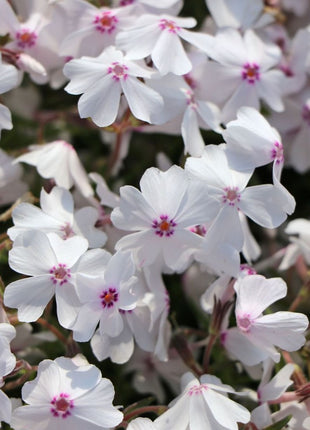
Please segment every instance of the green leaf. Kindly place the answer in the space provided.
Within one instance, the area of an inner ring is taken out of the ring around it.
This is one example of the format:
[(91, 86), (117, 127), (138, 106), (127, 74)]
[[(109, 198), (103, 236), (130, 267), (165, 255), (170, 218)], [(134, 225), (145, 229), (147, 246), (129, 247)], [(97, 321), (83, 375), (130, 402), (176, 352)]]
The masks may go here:
[(264, 428), (263, 430), (279, 430), (284, 429), (284, 428), (288, 423), (291, 420), (292, 416), (293, 415), (290, 415), (275, 423), (270, 426)]

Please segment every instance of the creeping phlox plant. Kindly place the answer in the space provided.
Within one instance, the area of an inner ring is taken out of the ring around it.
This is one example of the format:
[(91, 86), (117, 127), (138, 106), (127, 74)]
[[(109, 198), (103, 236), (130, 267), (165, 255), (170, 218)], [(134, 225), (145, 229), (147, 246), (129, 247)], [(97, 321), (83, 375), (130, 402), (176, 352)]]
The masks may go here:
[(1, 430), (310, 430), (310, 347), (307, 315), (310, 310), (310, 0), (0, 0), (0, 417)]

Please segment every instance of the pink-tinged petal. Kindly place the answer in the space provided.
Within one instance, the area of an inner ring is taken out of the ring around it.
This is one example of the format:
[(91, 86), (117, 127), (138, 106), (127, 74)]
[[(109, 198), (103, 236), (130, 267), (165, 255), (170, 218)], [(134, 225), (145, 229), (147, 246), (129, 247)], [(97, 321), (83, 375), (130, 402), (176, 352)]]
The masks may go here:
[(120, 190), (121, 199), (120, 202), (120, 207), (114, 209), (111, 214), (112, 223), (119, 229), (130, 231), (135, 230), (143, 230), (151, 228), (153, 219), (156, 218), (156, 213), (146, 200), (139, 190), (131, 186), (123, 186)]
[(54, 295), (55, 287), (48, 274), (35, 277), (22, 279), (11, 283), (6, 287), (4, 295), (4, 304), (9, 307), (18, 309), (18, 320), (25, 322), (29, 322), (36, 321), (42, 314), (45, 307)]
[(259, 64), (260, 68), (265, 71), (279, 64), (281, 57), (281, 53), (280, 48), (276, 45), (269, 44), (265, 44), (252, 30), (247, 30), (244, 35), (244, 41), (245, 47), (247, 51), (247, 58), (248, 62), (253, 63)]
[(252, 332), (253, 336), (263, 339), (266, 339), (266, 341), (288, 351), (295, 351), (301, 348), (305, 342), (305, 331), (307, 330), (309, 322), (307, 317), (304, 314), (292, 312), (278, 312), (269, 315), (265, 315), (255, 320)]
[(78, 108), (81, 118), (91, 117), (95, 124), (100, 127), (104, 127), (110, 125), (115, 121), (118, 111), (120, 99), (121, 89), (120, 83), (113, 80), (111, 76), (107, 75), (91, 86), (80, 98), (78, 102)]
[(89, 57), (81, 57), (83, 58), (71, 60), (64, 67), (64, 74), (71, 80), (64, 89), (71, 94), (80, 94), (86, 91), (107, 73), (108, 66), (103, 63), (100, 57), (95, 58)]
[(258, 224), (267, 228), (275, 228), (282, 224), (286, 220), (287, 216), (286, 212), (284, 210), (283, 205), (278, 205), (274, 203), (283, 201), (282, 194), (274, 185), (267, 184), (265, 185), (249, 187), (243, 191), (241, 200), (238, 207), (250, 218)]
[(74, 287), (71, 283), (67, 283), (62, 285), (58, 285), (56, 288), (56, 297), (57, 311), (57, 315), (59, 322), (63, 327), (67, 328), (71, 328), (75, 321), (77, 317), (81, 305)]
[(73, 197), (69, 191), (61, 187), (55, 186), (48, 194), (43, 188), (40, 195), (40, 204), (42, 211), (63, 223), (67, 222), (68, 223), (72, 224), (73, 220), (73, 216), (74, 206)]
[[(68, 34), (62, 42), (60, 46), (60, 55), (63, 56), (79, 57), (81, 54), (81, 52), (87, 52), (88, 55), (96, 55), (99, 47), (99, 51), (100, 49), (99, 42), (101, 46), (101, 50), (103, 48), (102, 41), (102, 35), (98, 34), (93, 23), (92, 24), (81, 28)], [(71, 9), (70, 12), (70, 17), (73, 22), (74, 20), (73, 15), (71, 15)], [(84, 56), (80, 59), (71, 61), (79, 61), (84, 59)], [(76, 18), (79, 19), (80, 15)], [(87, 43), (89, 48), (87, 49)], [(92, 46), (88, 45), (92, 44)]]
[(19, 236), (19, 240), (9, 253), (9, 264), (12, 269), (19, 273), (31, 276), (43, 275), (48, 273), (51, 268), (57, 261), (56, 256), (46, 235), (39, 231), (32, 230), (25, 233), (21, 236)]
[(254, 85), (256, 85), (259, 98), (263, 99), (271, 108), (277, 112), (282, 112), (284, 109), (284, 105), (282, 99), (283, 90), (284, 76), (282, 72), (277, 70), (270, 70), (262, 75), (260, 80)]
[(293, 380), (290, 378), (294, 372), (295, 368), (294, 364), (290, 363), (282, 368), (268, 383), (262, 384), (259, 389), (259, 398), (261, 402), (267, 402), (271, 400), (277, 399), (286, 391), (289, 386), (293, 384)]
[(241, 333), (237, 327), (234, 327), (223, 333), (222, 338), (223, 338), (222, 342), (228, 353), (233, 355), (233, 357), (239, 360), (246, 365), (253, 366), (263, 361), (271, 355), (264, 349), (259, 346), (257, 346), (250, 341), (247, 336)]
[(154, 64), (163, 76), (164, 75), (170, 72), (176, 75), (182, 75), (188, 73), (192, 69), (192, 65), (177, 34), (167, 31), (163, 31), (159, 37), (155, 46), (151, 54)]
[(218, 394), (211, 389), (202, 391), (203, 396), (209, 407), (216, 421), (221, 425), (226, 428), (230, 430), (238, 430), (238, 422), (242, 423), (246, 423), (250, 421), (251, 416), (249, 411), (244, 407), (233, 401), (227, 397), (220, 394)]
[(278, 192), (277, 193), (277, 199), (275, 200), (275, 204), (282, 208), (288, 215), (290, 215), (295, 211), (296, 203), (295, 198), (290, 193), (280, 182), (280, 178), (283, 165), (283, 161), (280, 165), (279, 163), (278, 165), (276, 161), (273, 164), (273, 182)]
[(156, 114), (158, 117), (158, 114), (163, 107), (163, 100), (161, 96), (155, 91), (144, 84), (134, 77), (128, 76), (122, 83), (122, 87), (131, 111), (135, 117), (141, 120), (149, 123), (153, 123), (152, 119)]
[(83, 395), (76, 399), (74, 410), (74, 416), (83, 420), (87, 423), (91, 423), (101, 427), (115, 427), (123, 420), (123, 414), (112, 405), (112, 401), (114, 397), (114, 389), (112, 383), (104, 377), (92, 390), (87, 392), (83, 397)]
[(16, 68), (12, 65), (5, 64), (1, 64), (1, 54), (0, 56), (0, 68), (1, 72), (0, 83), (0, 94), (4, 93), (10, 90), (15, 86), (17, 85), (18, 81), (18, 72)]
[(287, 293), (287, 287), (284, 281), (280, 278), (273, 278), (267, 279), (260, 275), (252, 275), (237, 279), (234, 287), (237, 294), (236, 311), (236, 317), (241, 316), (244, 314), (249, 314), (252, 319), (256, 318), (267, 308), (273, 303), (285, 297)]
[(78, 236), (74, 236), (64, 240), (54, 233), (50, 233), (48, 236), (51, 245), (57, 257), (57, 260), (59, 263), (66, 264), (70, 269), (84, 253), (88, 248), (88, 242), (85, 238)]
[(297, 260), (298, 257), (301, 253), (300, 247), (296, 244), (291, 244), (287, 246), (285, 254), (283, 259), (278, 269), (281, 271), (286, 270), (290, 267), (294, 265)]
[(189, 106), (186, 110), (182, 121), (181, 130), (182, 135), (184, 142), (185, 149), (185, 153), (189, 153), (192, 157), (198, 157), (202, 155), (204, 148), (204, 142), (200, 132), (196, 110)]

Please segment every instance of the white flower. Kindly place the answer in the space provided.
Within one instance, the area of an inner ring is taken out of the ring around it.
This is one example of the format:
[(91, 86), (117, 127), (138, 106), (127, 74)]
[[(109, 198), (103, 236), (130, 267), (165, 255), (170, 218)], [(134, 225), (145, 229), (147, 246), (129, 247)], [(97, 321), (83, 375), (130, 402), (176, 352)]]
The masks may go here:
[[(279, 70), (272, 69), (279, 64), (281, 57), (281, 51), (276, 45), (264, 43), (252, 30), (247, 30), (242, 38), (240, 34), (236, 29), (226, 28), (220, 30), (215, 39), (215, 44), (213, 50), (210, 55), (216, 62), (210, 64), (207, 87), (213, 89), (212, 93), (215, 103), (223, 105), (222, 120), (226, 122), (234, 118), (238, 109), (243, 106), (249, 106), (259, 109), (261, 100), (265, 101), (274, 111), (284, 111), (284, 106), (282, 101), (284, 74)], [(218, 91), (214, 92), (214, 88), (218, 88)]]
[(39, 365), (36, 379), (25, 384), (22, 389), (22, 398), (27, 405), (15, 409), (12, 419), (12, 426), (17, 430), (22, 430), (26, 427), (35, 430), (56, 430), (60, 428), (64, 430), (74, 429), (79, 430), (96, 430), (100, 428), (109, 428), (114, 427), (122, 421), (123, 415), (112, 403), (114, 395), (114, 389), (110, 380), (101, 377), (99, 369), (92, 365), (77, 365), (69, 358), (60, 357), (53, 361), (44, 359)]
[(182, 75), (187, 73), (191, 70), (192, 65), (182, 45), (180, 38), (197, 47), (203, 46), (207, 52), (213, 44), (213, 38), (208, 35), (200, 33), (187, 31), (186, 28), (193, 28), (196, 24), (195, 18), (183, 18), (166, 15), (155, 15), (145, 14), (137, 19), (134, 26), (125, 31), (120, 32), (116, 38), (116, 45), (127, 53), (127, 57), (131, 59), (140, 59), (145, 58), (150, 55), (155, 66), (163, 76), (170, 72), (176, 75)]
[[(15, 356), (11, 353), (10, 346), (10, 342), (15, 336), (16, 332), (14, 327), (9, 324), (5, 323), (0, 323), (0, 388), (4, 385), (3, 377), (9, 374), (14, 370), (16, 362)], [(3, 421), (10, 423), (11, 419), (11, 414), (12, 408), (10, 400), (4, 392), (0, 390), (0, 422)]]
[(15, 160), (18, 162), (24, 162), (36, 166), (39, 174), (44, 178), (49, 179), (53, 178), (58, 186), (70, 189), (74, 184), (83, 196), (88, 197), (93, 195), (93, 191), (89, 183), (88, 177), (81, 163), (75, 150), (71, 144), (63, 140), (59, 140), (43, 145), (32, 145), (29, 152), (20, 156)]
[[(0, 95), (10, 90), (16, 86), (18, 82), (18, 70), (12, 65), (2, 63), (2, 56), (0, 52)], [(8, 108), (0, 103), (0, 137), (1, 135), (1, 129), (12, 129), (11, 114)]]
[(66, 64), (64, 68), (64, 73), (71, 81), (64, 89), (71, 94), (79, 94), (83, 93), (79, 100), (78, 105), (79, 114), (83, 118), (91, 117), (95, 124), (101, 127), (107, 126), (113, 123), (117, 116), (119, 108), (121, 93), (124, 93), (131, 111), (135, 117), (144, 121), (151, 123), (153, 115), (159, 113), (163, 103), (162, 97), (152, 89), (143, 84), (138, 78), (150, 78), (154, 72), (141, 62), (133, 61), (129, 59), (120, 51), (116, 50), (114, 46), (110, 46), (103, 51), (98, 57), (83, 57), (79, 59), (75, 59)]
[(183, 270), (190, 262), (190, 257), (201, 243), (202, 239), (199, 235), (191, 232), (188, 228), (194, 225), (203, 223), (206, 218), (213, 217), (214, 212), (210, 211), (210, 202), (204, 185), (194, 181), (190, 181), (183, 169), (173, 165), (168, 171), (162, 172), (156, 168), (148, 168), (140, 180), (141, 192), (131, 186), (125, 186), (120, 189), (120, 207), (114, 209), (111, 215), (112, 222), (118, 228), (129, 231), (133, 231), (136, 233), (129, 234), (119, 240), (116, 245), (116, 250), (123, 250), (130, 249), (134, 251), (139, 265), (149, 265), (157, 261), (175, 270)]
[(237, 280), (234, 287), (237, 295), (237, 299), (235, 311), (237, 323), (237, 327), (229, 329), (222, 334), (222, 342), (227, 350), (235, 357), (243, 363), (251, 366), (259, 363), (269, 357), (277, 363), (280, 359), (280, 354), (275, 347), (276, 346), (288, 351), (296, 351), (304, 344), (305, 340), (304, 333), (308, 326), (308, 320), (306, 316), (300, 313), (280, 311), (272, 314), (263, 315), (262, 312), (274, 302), (286, 296), (287, 290), (285, 282), (280, 278), (265, 279), (262, 275), (251, 275)]
[(226, 393), (235, 393), (232, 387), (222, 384), (219, 378), (209, 375), (202, 375), (199, 382), (191, 373), (186, 373), (181, 379), (183, 391), (181, 395), (176, 399), (168, 410), (155, 420), (156, 429), (161, 430), (167, 430), (176, 429), (180, 430), (201, 429), (224, 430), (238, 430), (238, 422), (243, 423), (249, 422), (250, 418), (250, 413), (246, 408), (231, 400), (226, 395)]
[(18, 317), (20, 321), (29, 322), (36, 321), (42, 314), (45, 307), (55, 294), (57, 305), (57, 313), (60, 324), (66, 327), (73, 323), (76, 317), (76, 311), (80, 304), (76, 294), (72, 276), (71, 269), (88, 248), (87, 239), (77, 236), (63, 240), (53, 233), (48, 236), (42, 232), (31, 230), (16, 238), (13, 248), (9, 254), (9, 263), (11, 268), (17, 272), (30, 276), (13, 282), (6, 286), (4, 297), (4, 302), (6, 306), (18, 309)]
[(12, 203), (24, 193), (27, 189), (27, 185), (20, 180), (22, 173), (21, 166), (17, 165), (13, 163), (14, 159), (8, 155), (0, 148), (0, 206)]
[(84, 207), (74, 212), (74, 205), (73, 198), (70, 192), (63, 188), (55, 186), (49, 194), (42, 188), (40, 198), (41, 209), (28, 203), (20, 203), (13, 211), (12, 216), (14, 227), (8, 228), (8, 234), (11, 240), (15, 240), (18, 234), (24, 233), (29, 230), (39, 230), (46, 233), (55, 232), (63, 239), (78, 235), (84, 237), (88, 240), (90, 248), (102, 247), (107, 239), (105, 233), (95, 228), (94, 225), (99, 217), (97, 209), (90, 207)]

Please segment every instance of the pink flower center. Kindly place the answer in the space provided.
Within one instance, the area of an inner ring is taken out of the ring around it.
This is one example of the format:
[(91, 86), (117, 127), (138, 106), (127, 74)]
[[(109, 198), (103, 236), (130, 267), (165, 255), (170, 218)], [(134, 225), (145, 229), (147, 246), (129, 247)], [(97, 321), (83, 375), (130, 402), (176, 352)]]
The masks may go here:
[(305, 122), (310, 126), (310, 106), (307, 105), (309, 104), (304, 104), (302, 108), (302, 117)]
[(116, 25), (118, 21), (117, 17), (110, 11), (104, 11), (97, 15), (94, 20), (95, 27), (99, 32), (103, 33), (108, 32), (106, 33), (110, 34), (116, 29)]
[(244, 332), (249, 332), (252, 324), (252, 321), (249, 314), (246, 314), (242, 316), (241, 317), (237, 316), (237, 324), (239, 329)]
[(116, 289), (116, 288), (111, 287), (106, 290), (103, 291), (100, 296), (101, 302), (103, 308), (110, 308), (114, 306), (114, 303), (118, 301), (118, 293)]
[(180, 27), (172, 20), (165, 19), (161, 19), (159, 22), (159, 27), (163, 30), (167, 30), (172, 33), (177, 33), (180, 29)]
[(247, 63), (243, 65), (243, 69), (241, 75), (243, 80), (247, 80), (248, 83), (253, 84), (258, 80), (260, 79), (260, 75), (259, 71), (260, 67), (255, 63)]
[(70, 269), (66, 268), (66, 264), (63, 264), (59, 263), (58, 266), (54, 266), (50, 269), (49, 273), (53, 275), (49, 278), (52, 280), (53, 284), (57, 284), (62, 285), (68, 282), (69, 278), (71, 278), (71, 276)]
[(173, 220), (172, 218), (171, 221), (167, 215), (161, 215), (159, 220), (154, 220), (152, 226), (153, 229), (155, 229), (155, 234), (161, 237), (169, 237), (173, 234), (175, 229), (173, 228), (177, 225)]
[(189, 396), (196, 395), (200, 395), (204, 390), (208, 390), (208, 389), (207, 385), (203, 384), (199, 385), (196, 385), (190, 388), (189, 392), (188, 390), (188, 394)]
[(72, 400), (70, 400), (69, 395), (70, 394), (64, 393), (60, 393), (59, 396), (54, 396), (51, 402), (52, 407), (50, 410), (54, 417), (60, 417), (65, 418), (71, 415), (70, 409), (73, 409), (74, 405)]
[(247, 275), (253, 275), (257, 273), (255, 269), (252, 267), (246, 264), (241, 264), (240, 266), (240, 270)]
[(37, 34), (34, 32), (27, 29), (22, 29), (16, 33), (16, 38), (18, 46), (23, 49), (31, 47), (35, 45), (37, 37)]
[(65, 225), (61, 227), (61, 231), (63, 232), (63, 236), (62, 237), (64, 240), (69, 238), (75, 236), (75, 234), (70, 224), (68, 223), (65, 224)]
[(121, 78), (126, 79), (128, 76), (128, 68), (127, 66), (123, 64), (119, 64), (118, 62), (113, 62), (109, 68), (108, 69), (108, 73), (112, 75), (112, 79), (116, 81), (119, 81)]
[(187, 105), (188, 105), (193, 109), (197, 109), (197, 105), (195, 99), (195, 97), (193, 92), (194, 91), (187, 89), (182, 90), (184, 91), (186, 97)]
[(227, 187), (225, 188), (224, 189), (225, 193), (222, 197), (223, 201), (223, 203), (228, 203), (230, 207), (231, 206), (235, 206), (241, 200), (241, 196), (239, 192), (238, 191), (238, 187)]
[(281, 142), (275, 142), (273, 148), (271, 152), (271, 157), (274, 161), (275, 159), (276, 164), (280, 164), (280, 163), (284, 162), (284, 155), (283, 146)]

